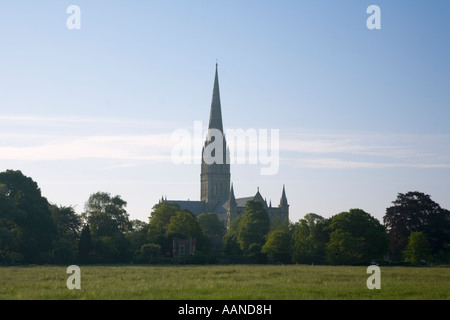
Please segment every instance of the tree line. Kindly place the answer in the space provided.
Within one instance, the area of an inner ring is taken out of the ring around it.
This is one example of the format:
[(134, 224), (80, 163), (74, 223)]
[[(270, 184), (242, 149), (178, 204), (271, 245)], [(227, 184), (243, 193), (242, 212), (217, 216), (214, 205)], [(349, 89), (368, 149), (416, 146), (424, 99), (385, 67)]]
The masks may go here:
[[(89, 197), (81, 214), (77, 214), (73, 207), (59, 206), (51, 203), (43, 196), (36, 182), (19, 171), (8, 170), (0, 173), (0, 264), (37, 264), (134, 263), (138, 264), (155, 263), (284, 263), (350, 265), (375, 263), (386, 264), (405, 263), (409, 264), (450, 263), (450, 211), (442, 208), (427, 195), (420, 192), (399, 193), (392, 206), (387, 208), (382, 223), (362, 209), (351, 209), (328, 218), (312, 213), (307, 214), (297, 222), (271, 220), (262, 203), (257, 201), (248, 201), (243, 215), (233, 220), (228, 231), (215, 213), (206, 213), (195, 216), (188, 211), (184, 211), (175, 203), (161, 202), (153, 206), (148, 222), (130, 219), (126, 210), (127, 202), (118, 195), (114, 196), (106, 192), (96, 192)], [(177, 255), (174, 246), (174, 239), (195, 239), (195, 250), (193, 254)]]

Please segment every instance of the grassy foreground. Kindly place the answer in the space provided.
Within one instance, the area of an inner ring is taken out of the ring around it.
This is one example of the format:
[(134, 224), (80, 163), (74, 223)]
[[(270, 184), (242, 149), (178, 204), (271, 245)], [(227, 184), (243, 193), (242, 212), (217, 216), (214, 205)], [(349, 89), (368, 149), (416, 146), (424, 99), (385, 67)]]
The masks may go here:
[(366, 283), (369, 276), (366, 272), (367, 267), (287, 265), (283, 266), (261, 265), (239, 265), (217, 266), (81, 266), (81, 290), (69, 290), (65, 284), (70, 274), (66, 274), (66, 267), (56, 266), (12, 267), (0, 267), (0, 299), (148, 299), (171, 300), (197, 299), (204, 300), (210, 299), (225, 300), (237, 299), (262, 300), (334, 299), (450, 299), (450, 268), (440, 267), (425, 268), (395, 267), (381, 267), (381, 289), (368, 290)]

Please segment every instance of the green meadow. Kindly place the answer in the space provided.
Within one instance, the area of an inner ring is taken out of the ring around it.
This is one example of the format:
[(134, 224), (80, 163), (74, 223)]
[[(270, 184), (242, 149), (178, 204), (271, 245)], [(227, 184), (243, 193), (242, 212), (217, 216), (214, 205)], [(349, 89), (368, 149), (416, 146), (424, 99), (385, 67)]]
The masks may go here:
[(442, 267), (381, 267), (381, 289), (368, 290), (366, 282), (370, 274), (366, 273), (368, 267), (360, 266), (259, 265), (158, 266), (81, 266), (81, 289), (68, 290), (66, 283), (69, 276), (66, 272), (67, 266), (0, 267), (0, 299), (90, 299), (134, 299), (183, 300), (187, 299), (214, 300), (290, 300), (313, 299), (350, 299), (355, 300), (378, 299), (450, 299), (450, 268)]

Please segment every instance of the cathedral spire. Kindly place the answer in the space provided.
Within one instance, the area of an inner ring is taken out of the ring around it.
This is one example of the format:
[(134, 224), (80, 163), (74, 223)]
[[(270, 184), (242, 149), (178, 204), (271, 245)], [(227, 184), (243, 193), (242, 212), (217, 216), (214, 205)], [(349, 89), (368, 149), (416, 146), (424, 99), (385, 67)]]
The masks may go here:
[(236, 202), (234, 192), (233, 183), (231, 183), (231, 188), (229, 200), (230, 203), (234, 203)]
[(209, 125), (209, 129), (217, 129), (221, 131), (223, 133), (222, 115), (221, 112), (220, 94), (219, 90), (218, 69), (218, 65), (216, 62), (216, 67), (214, 85), (212, 99), (210, 114)]
[(201, 201), (205, 201), (207, 206), (207, 211), (214, 211), (219, 202), (228, 200), (230, 195), (230, 168), (229, 151), (224, 134), (223, 128), (219, 88), (218, 71), (218, 64), (216, 63), (215, 75), (210, 114), (208, 133), (202, 152), (201, 179)]
[(280, 201), (280, 207), (288, 207), (287, 197), (286, 196), (285, 189), (285, 185), (283, 185), (282, 195)]

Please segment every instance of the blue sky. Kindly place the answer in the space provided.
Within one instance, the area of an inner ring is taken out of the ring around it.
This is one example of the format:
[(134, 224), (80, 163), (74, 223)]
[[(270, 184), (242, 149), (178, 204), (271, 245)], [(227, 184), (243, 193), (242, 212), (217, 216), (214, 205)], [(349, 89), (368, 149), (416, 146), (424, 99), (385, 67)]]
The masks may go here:
[[(223, 119), (225, 128), (279, 129), (280, 135), (280, 169), (276, 175), (264, 176), (257, 165), (233, 165), (231, 175), (237, 197), (253, 195), (257, 189), (275, 205), (279, 203), (283, 183), (291, 206), (290, 219), (295, 222), (310, 211), (328, 217), (351, 208), (364, 209), (380, 220), (399, 192), (420, 191), (428, 194), (443, 207), (450, 209), (450, 25), (448, 1), (249, 1), (19, 1), (4, 0), (0, 12), (0, 170), (15, 169), (34, 179), (50, 202), (62, 205), (74, 205), (80, 214), (90, 194), (103, 191), (121, 195), (127, 202), (131, 218), (147, 221), (152, 207), (163, 194), (170, 199), (200, 199), (200, 165), (175, 165), (170, 158), (172, 148), (171, 133), (178, 129), (192, 130), (195, 121), (208, 122), (216, 59), (218, 60)], [(67, 6), (77, 4), (81, 10), (81, 30), (70, 30), (66, 28)], [(381, 8), (381, 30), (368, 30), (366, 8), (374, 3)]]

